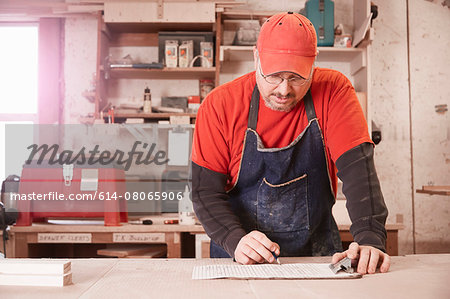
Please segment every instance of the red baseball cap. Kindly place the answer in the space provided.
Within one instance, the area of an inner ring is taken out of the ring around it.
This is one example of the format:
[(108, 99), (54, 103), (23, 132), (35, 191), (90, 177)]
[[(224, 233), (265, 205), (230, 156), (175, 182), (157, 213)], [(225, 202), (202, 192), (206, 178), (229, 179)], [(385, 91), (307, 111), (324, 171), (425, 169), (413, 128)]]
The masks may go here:
[(260, 60), (262, 72), (266, 75), (281, 72), (290, 72), (298, 74), (304, 78), (308, 78), (317, 53), (317, 41), (315, 29), (310, 21), (302, 15), (290, 12), (273, 15), (262, 25), (256, 46)]

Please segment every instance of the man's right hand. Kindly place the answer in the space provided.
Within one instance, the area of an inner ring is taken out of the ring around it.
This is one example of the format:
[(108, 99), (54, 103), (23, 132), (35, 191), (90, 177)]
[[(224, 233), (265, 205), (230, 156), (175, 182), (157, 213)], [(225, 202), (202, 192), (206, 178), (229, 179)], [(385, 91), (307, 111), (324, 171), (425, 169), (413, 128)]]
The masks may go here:
[(280, 247), (277, 243), (273, 242), (263, 233), (255, 230), (242, 237), (237, 246), (234, 253), (234, 257), (237, 262), (241, 264), (249, 264), (262, 263), (266, 262), (273, 263), (275, 259), (272, 252), (278, 256), (280, 253)]

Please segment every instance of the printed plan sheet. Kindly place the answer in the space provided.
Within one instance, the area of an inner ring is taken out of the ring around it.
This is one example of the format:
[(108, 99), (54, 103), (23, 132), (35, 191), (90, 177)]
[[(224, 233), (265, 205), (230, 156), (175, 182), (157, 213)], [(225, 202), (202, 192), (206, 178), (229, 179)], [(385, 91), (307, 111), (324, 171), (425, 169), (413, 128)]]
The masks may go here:
[(284, 264), (280, 265), (276, 264), (237, 265), (239, 264), (228, 265), (214, 264), (215, 265), (195, 266), (192, 275), (192, 279), (216, 279), (223, 278), (246, 279), (331, 279), (354, 278), (359, 278), (362, 276), (357, 273), (348, 273), (341, 271), (336, 274), (329, 268), (329, 264), (317, 263), (313, 263), (309, 264)]

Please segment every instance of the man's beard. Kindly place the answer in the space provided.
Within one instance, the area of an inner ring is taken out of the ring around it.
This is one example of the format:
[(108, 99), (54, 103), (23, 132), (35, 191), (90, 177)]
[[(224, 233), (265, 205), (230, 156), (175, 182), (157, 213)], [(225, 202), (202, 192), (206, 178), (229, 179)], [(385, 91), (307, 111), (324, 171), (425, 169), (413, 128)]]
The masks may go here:
[(270, 96), (273, 96), (281, 98), (295, 99), (295, 96), (291, 94), (289, 94), (286, 96), (284, 96), (280, 94), (272, 94), (267, 98), (263, 97), (266, 107), (275, 111), (288, 112), (292, 110), (297, 104), (300, 101), (298, 100), (293, 101), (287, 106), (281, 106), (277, 105), (277, 106), (272, 102), (269, 99)]

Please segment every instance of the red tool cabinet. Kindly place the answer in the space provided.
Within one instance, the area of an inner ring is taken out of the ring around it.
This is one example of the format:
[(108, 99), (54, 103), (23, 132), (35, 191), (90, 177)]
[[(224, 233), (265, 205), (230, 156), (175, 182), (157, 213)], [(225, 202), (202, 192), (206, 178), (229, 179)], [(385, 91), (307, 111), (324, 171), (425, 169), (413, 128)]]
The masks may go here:
[(16, 226), (30, 226), (34, 220), (45, 218), (92, 218), (103, 217), (105, 226), (119, 226), (121, 222), (127, 222), (127, 207), (124, 194), (126, 190), (124, 169), (113, 165), (87, 164), (79, 165), (75, 164), (63, 165), (56, 163), (52, 165), (47, 161), (38, 162), (33, 160), (30, 164), (24, 164), (20, 181), (17, 207), (20, 213)]

